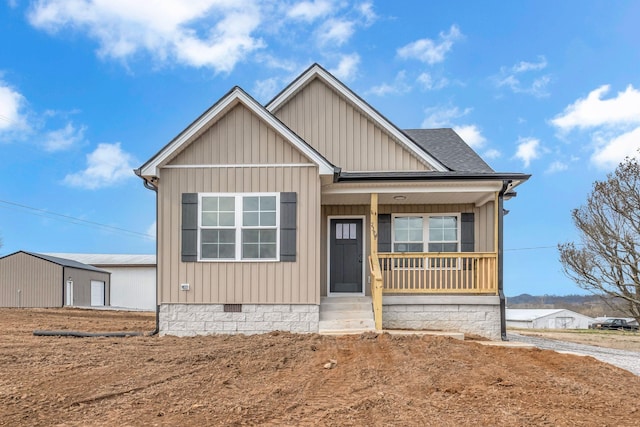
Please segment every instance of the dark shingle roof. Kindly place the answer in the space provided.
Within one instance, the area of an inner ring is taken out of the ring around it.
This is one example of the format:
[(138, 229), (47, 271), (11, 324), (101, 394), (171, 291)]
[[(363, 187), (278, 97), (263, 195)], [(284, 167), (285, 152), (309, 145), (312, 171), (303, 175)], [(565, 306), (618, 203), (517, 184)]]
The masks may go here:
[(452, 171), (482, 173), (493, 173), (494, 171), (475, 151), (468, 146), (452, 128), (443, 128), (441, 129), (412, 129), (404, 130), (405, 134), (407, 135), (424, 150), (436, 158)]
[(29, 255), (49, 261), (64, 267), (68, 267), (98, 272), (104, 273), (108, 273), (107, 271), (97, 268), (93, 266), (81, 263), (77, 261), (57, 257), (43, 254), (24, 251), (21, 251)]

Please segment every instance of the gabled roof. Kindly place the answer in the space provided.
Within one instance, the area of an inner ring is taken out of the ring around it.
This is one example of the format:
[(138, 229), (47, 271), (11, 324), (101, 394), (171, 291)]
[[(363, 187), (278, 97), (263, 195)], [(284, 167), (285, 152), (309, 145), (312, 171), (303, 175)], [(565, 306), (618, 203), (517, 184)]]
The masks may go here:
[(100, 269), (90, 265), (84, 264), (80, 262), (73, 260), (37, 253), (30, 252), (26, 251), (17, 251), (17, 252), (7, 255), (4, 258), (15, 255), (19, 253), (23, 253), (34, 257), (48, 261), (61, 266), (103, 273), (109, 274), (109, 272)]
[(333, 175), (335, 168), (330, 162), (292, 131), (278, 119), (238, 86), (236, 86), (205, 112), (143, 165), (134, 172), (139, 176), (149, 178), (158, 177), (158, 167), (175, 153), (179, 152), (207, 129), (232, 108), (240, 103), (250, 110), (272, 127), (284, 138), (290, 142), (310, 160), (318, 166), (320, 175)]
[(274, 112), (300, 90), (315, 78), (319, 78), (343, 96), (377, 123), (416, 156), (437, 171), (445, 172), (449, 169), (431, 153), (427, 150), (420, 146), (375, 109), (316, 62), (304, 72), (266, 105), (266, 109), (271, 112)]
[(76, 253), (49, 253), (44, 255), (46, 255), (74, 260), (78, 262), (91, 265), (99, 265), (104, 267), (109, 266), (156, 266), (156, 256), (152, 254), (98, 254)]
[(493, 173), (494, 171), (452, 128), (443, 128), (441, 129), (408, 129), (403, 131), (423, 149), (434, 156), (452, 171), (462, 172), (485, 173)]
[(548, 316), (562, 313), (566, 315), (591, 319), (590, 317), (567, 309), (506, 309), (506, 320), (513, 321), (531, 321)]

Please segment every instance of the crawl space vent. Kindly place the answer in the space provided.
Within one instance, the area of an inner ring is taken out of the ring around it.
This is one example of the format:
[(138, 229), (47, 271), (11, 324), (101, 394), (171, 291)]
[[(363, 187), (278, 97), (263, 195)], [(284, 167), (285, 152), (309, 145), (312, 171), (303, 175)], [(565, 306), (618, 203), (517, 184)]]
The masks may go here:
[(240, 304), (224, 304), (223, 311), (226, 312), (242, 312), (242, 305)]

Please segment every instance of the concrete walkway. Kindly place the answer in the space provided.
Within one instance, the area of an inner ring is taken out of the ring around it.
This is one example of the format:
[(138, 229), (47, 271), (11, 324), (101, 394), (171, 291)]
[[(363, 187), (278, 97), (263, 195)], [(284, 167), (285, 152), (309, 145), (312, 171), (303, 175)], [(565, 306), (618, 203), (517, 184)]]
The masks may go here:
[(547, 339), (522, 335), (514, 333), (508, 333), (509, 341), (531, 344), (541, 349), (553, 350), (559, 352), (593, 357), (601, 361), (629, 371), (640, 377), (640, 352), (622, 350), (606, 348), (582, 344)]

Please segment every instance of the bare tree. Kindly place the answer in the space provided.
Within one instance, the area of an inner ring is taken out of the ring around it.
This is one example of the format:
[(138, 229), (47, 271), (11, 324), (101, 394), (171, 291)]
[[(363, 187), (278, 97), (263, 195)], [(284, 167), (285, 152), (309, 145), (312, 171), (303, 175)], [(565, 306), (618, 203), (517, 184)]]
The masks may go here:
[(640, 165), (636, 159), (626, 158), (603, 182), (596, 181), (585, 205), (572, 211), (572, 219), (581, 234), (581, 242), (559, 244), (560, 259), (565, 274), (577, 283), (581, 288), (602, 296), (609, 300), (613, 297), (623, 302), (620, 309), (640, 322)]

